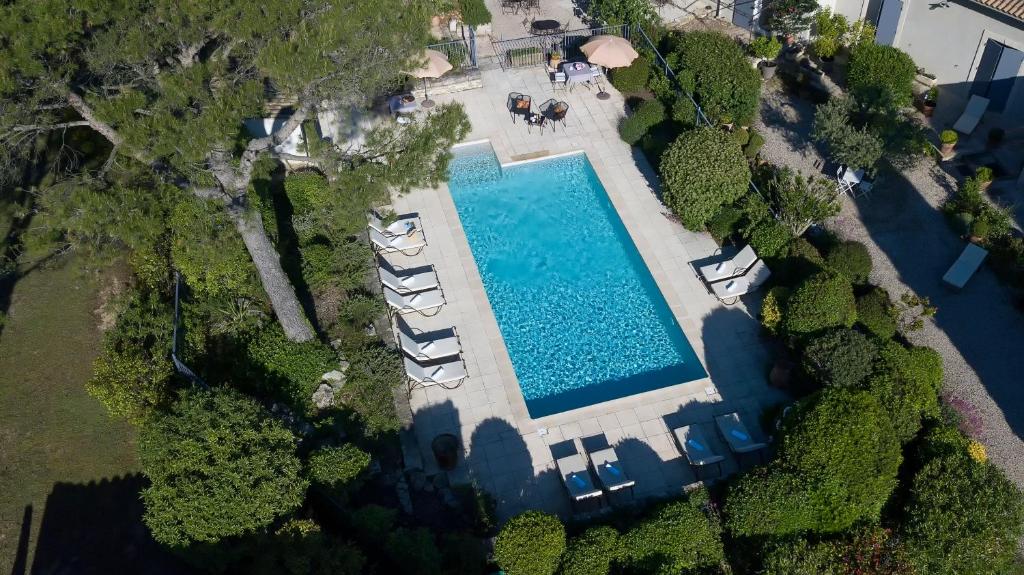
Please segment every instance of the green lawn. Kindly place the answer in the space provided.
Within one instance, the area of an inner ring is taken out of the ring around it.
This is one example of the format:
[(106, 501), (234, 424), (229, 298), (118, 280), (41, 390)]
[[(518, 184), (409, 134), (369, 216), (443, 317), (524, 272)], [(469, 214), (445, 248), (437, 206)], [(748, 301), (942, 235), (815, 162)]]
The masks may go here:
[[(109, 419), (103, 406), (85, 393), (84, 386), (100, 343), (96, 323), (97, 291), (93, 282), (79, 272), (73, 260), (58, 268), (31, 272), (15, 285), (6, 325), (0, 333), (0, 573), (11, 573), (20, 539), (26, 506), (33, 506), (27, 564), (30, 568), (42, 519), (47, 515), (47, 532), (58, 542), (67, 540), (66, 531), (71, 524), (88, 520), (80, 511), (97, 503), (86, 500), (98, 485), (107, 495), (92, 497), (116, 508), (118, 497), (110, 497), (110, 486), (128, 482), (100, 482), (105, 478), (114, 478), (137, 471), (133, 431), (127, 424)], [(70, 513), (45, 512), (50, 494)], [(86, 528), (102, 530), (102, 521)], [(138, 507), (134, 501), (125, 507)]]

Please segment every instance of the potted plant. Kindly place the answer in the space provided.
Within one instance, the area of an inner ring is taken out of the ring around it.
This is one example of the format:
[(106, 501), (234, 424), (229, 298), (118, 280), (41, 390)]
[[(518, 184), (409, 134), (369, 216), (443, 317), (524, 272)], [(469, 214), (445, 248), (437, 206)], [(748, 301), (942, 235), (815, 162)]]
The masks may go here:
[(848, 32), (849, 25), (846, 17), (841, 14), (832, 14), (830, 9), (825, 8), (818, 11), (815, 16), (816, 39), (813, 44), (814, 50), (821, 61), (823, 70), (831, 72), (834, 59), (840, 47), (842, 40)]
[(734, 126), (732, 117), (728, 114), (724, 114), (719, 118), (719, 123), (726, 131), (731, 132)]
[(780, 41), (773, 36), (761, 36), (754, 39), (749, 46), (754, 56), (760, 60), (760, 68), (763, 79), (770, 79), (775, 75), (777, 67), (776, 59), (783, 48)]
[(984, 166), (977, 168), (975, 176), (979, 184), (979, 189), (983, 192), (989, 188), (993, 180), (994, 173), (990, 167)]
[(559, 65), (561, 61), (561, 54), (557, 49), (553, 49), (550, 54), (549, 60), (549, 64), (552, 68), (557, 70)]
[(994, 148), (998, 147), (1001, 143), (1005, 135), (1005, 131), (1001, 128), (997, 127), (992, 129), (988, 132), (987, 145), (990, 148)]
[(927, 117), (932, 117), (936, 106), (937, 105), (938, 91), (937, 87), (931, 87), (924, 95), (922, 102), (922, 112)]
[(940, 151), (944, 160), (951, 156), (958, 141), (958, 135), (955, 131), (947, 129), (942, 131), (940, 135), (941, 149)]

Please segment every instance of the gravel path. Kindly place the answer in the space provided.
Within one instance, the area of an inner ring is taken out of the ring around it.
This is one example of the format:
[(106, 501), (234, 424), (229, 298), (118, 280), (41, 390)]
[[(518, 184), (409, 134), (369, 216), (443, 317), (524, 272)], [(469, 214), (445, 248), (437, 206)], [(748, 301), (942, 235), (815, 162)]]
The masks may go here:
[[(908, 290), (929, 298), (939, 311), (934, 318), (925, 322), (924, 329), (908, 334), (913, 343), (935, 348), (944, 358), (946, 392), (968, 404), (968, 409), (981, 423), (975, 436), (986, 445), (990, 459), (1000, 466), (1016, 484), (1024, 488), (1024, 398), (1018, 385), (1024, 375), (1024, 317), (1014, 308), (1010, 291), (999, 282), (988, 267), (984, 265), (960, 294), (942, 287), (940, 279), (965, 245), (948, 227), (938, 207), (955, 188), (956, 182), (929, 160), (878, 183), (870, 198), (844, 199), (842, 213), (827, 225), (845, 238), (860, 241), (868, 246), (875, 264), (870, 280), (888, 290), (894, 299)], [(762, 102), (762, 121), (755, 126), (766, 138), (762, 156), (772, 163), (788, 165), (809, 174), (822, 175), (822, 158), (809, 139), (814, 104), (789, 96), (774, 84), (766, 87)]]

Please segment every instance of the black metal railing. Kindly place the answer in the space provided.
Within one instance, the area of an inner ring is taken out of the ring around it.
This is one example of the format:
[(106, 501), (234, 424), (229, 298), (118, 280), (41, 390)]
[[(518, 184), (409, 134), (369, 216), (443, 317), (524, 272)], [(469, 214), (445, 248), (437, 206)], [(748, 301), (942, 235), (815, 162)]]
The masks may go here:
[(471, 27), (463, 27), (463, 37), (440, 43), (427, 46), (427, 48), (441, 52), (453, 66), (453, 70), (470, 69), (477, 68), (476, 36)]
[(631, 30), (629, 25), (617, 25), (595, 28), (571, 30), (554, 34), (533, 36), (506, 40), (491, 40), (498, 63), (504, 69), (543, 65), (553, 52), (558, 52), (564, 60), (571, 60), (583, 57), (580, 48), (591, 37), (599, 35), (614, 35), (629, 39)]

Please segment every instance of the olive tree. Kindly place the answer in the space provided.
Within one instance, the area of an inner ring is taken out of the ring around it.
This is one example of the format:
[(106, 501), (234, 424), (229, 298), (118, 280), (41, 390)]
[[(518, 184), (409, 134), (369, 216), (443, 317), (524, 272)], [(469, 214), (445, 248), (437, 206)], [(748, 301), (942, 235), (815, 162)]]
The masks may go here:
[[(314, 336), (258, 210), (251, 209), (249, 194), (255, 164), (265, 155), (282, 155), (274, 148), (324, 105), (342, 113), (362, 105), (401, 80), (401, 71), (414, 68), (427, 37), (429, 2), (418, 0), (394, 0), (389, 7), (378, 3), (323, 0), (249, 2), (237, 0), (182, 4), (172, 0), (153, 0), (138, 3), (71, 0), (16, 0), (0, 5), (0, 162), (9, 182), (30, 160), (35, 139), (50, 132), (85, 128), (107, 143), (110, 155), (99, 170), (101, 177), (120, 162), (135, 162), (200, 198), (212, 199), (225, 211), (242, 239), (279, 322), (290, 340), (309, 340)], [(243, 135), (242, 120), (262, 116), (270, 99), (291, 103), (291, 113), (268, 135), (254, 138)], [(374, 157), (359, 150), (343, 149), (335, 155)]]

